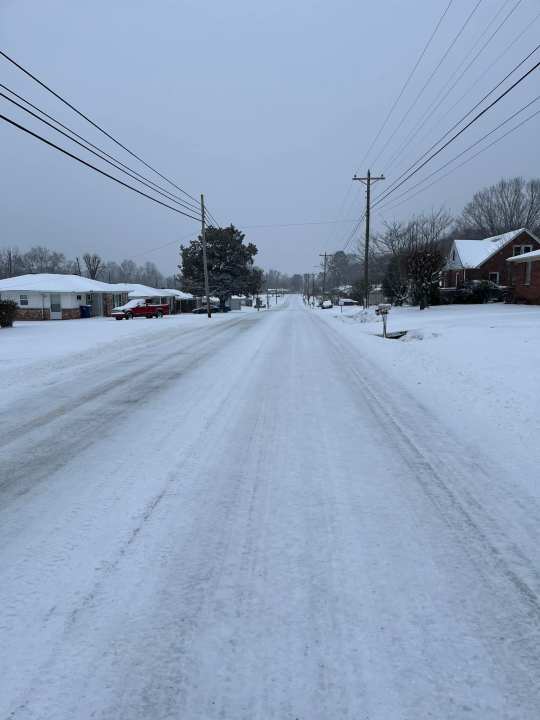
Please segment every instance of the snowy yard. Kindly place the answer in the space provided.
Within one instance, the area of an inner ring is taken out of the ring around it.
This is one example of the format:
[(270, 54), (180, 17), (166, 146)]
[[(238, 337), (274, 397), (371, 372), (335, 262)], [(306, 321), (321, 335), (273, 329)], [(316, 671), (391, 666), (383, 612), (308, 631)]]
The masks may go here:
[(321, 312), (321, 316), (330, 322), (368, 358), (391, 383), (397, 382), (405, 387), (440, 420), (442, 426), (449, 427), (472, 447), (480, 448), (504, 467), (511, 478), (518, 477), (533, 491), (540, 494), (540, 353), (540, 307), (498, 304), (440, 306), (421, 311), (416, 308), (392, 308), (389, 315), (388, 330), (409, 330), (401, 340), (385, 340), (377, 336), (382, 334), (382, 322), (371, 309), (367, 317), (357, 307)]

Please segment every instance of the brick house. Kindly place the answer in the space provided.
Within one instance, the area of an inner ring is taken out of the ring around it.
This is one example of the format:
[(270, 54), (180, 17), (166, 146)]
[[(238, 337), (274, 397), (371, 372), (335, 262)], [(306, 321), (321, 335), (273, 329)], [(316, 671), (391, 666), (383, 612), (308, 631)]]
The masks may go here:
[(510, 272), (511, 284), (513, 288), (515, 300), (529, 303), (540, 304), (540, 249), (524, 255), (519, 255), (508, 258), (507, 262), (510, 268)]
[(524, 227), (504, 234), (479, 240), (458, 239), (453, 241), (450, 247), (446, 262), (441, 275), (441, 287), (446, 288), (455, 288), (462, 287), (465, 282), (475, 280), (488, 280), (502, 286), (511, 286), (511, 266), (506, 262), (509, 258), (516, 257), (540, 249), (540, 240)]

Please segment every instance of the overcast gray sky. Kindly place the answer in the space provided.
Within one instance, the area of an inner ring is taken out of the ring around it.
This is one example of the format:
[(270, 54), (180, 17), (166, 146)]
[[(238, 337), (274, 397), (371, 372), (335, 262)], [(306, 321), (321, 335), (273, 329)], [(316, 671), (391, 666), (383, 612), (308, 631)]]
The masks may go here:
[[(259, 248), (258, 265), (288, 272), (308, 272), (318, 261), (318, 252), (342, 249), (352, 223), (260, 228), (248, 226), (355, 219), (363, 208), (362, 186), (350, 182), (355, 170), (363, 174), (414, 99), (478, 0), (455, 0), (373, 153), (361, 167), (360, 162), (449, 0), (338, 0), (328, 1), (190, 0), (92, 0), (0, 0), (0, 47), (195, 196), (202, 191), (219, 223), (236, 223)], [(6, 124), (0, 122), (2, 246), (47, 245), (72, 257), (89, 249), (113, 260), (155, 261), (164, 273), (173, 273), (177, 260), (176, 240), (197, 234), (197, 224), (167, 211), (80, 166)], [(422, 153), (535, 46), (539, 36), (540, 0), (483, 0), (465, 30), (386, 151), (371, 170), (386, 173), (389, 182)], [(376, 228), (384, 217), (401, 217), (440, 206), (457, 213), (475, 190), (506, 175), (540, 176), (539, 115), (517, 132), (425, 192), (374, 219)], [(418, 178), (445, 162), (540, 93), (540, 72), (535, 73), (422, 172)], [(0, 57), (0, 80), (115, 154), (119, 150)], [(426, 127), (442, 115), (430, 133), (422, 131), (393, 165), (388, 162), (466, 57), (472, 57), (517, 1), (518, 6)], [(1, 112), (37, 130), (39, 125), (0, 98)], [(540, 107), (540, 101), (505, 127), (509, 128)], [(475, 87), (450, 112), (449, 107), (480, 77)], [(520, 39), (498, 60), (512, 40), (525, 29)], [(38, 131), (53, 139), (53, 134), (42, 127)]]

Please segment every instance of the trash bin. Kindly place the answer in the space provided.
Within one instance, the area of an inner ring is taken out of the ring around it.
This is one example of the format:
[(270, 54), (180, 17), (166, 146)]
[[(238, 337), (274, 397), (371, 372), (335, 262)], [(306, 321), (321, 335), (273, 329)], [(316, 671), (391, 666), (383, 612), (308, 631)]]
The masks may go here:
[(80, 308), (80, 317), (83, 318), (91, 318), (92, 316), (92, 306), (90, 305), (81, 305)]

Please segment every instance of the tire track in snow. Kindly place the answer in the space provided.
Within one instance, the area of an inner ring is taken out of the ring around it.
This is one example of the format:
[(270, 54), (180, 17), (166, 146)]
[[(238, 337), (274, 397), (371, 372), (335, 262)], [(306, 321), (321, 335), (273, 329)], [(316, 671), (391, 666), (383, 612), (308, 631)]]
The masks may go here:
[[(540, 647), (536, 640), (540, 618), (540, 573), (536, 560), (526, 555), (468, 488), (471, 476), (480, 477), (487, 490), (497, 478), (484, 470), (479, 456), (469, 461), (459, 442), (444, 428), (444, 438), (431, 429), (440, 424), (403, 389), (385, 388), (366, 359), (355, 356), (353, 347), (326, 323), (318, 320), (336, 359), (345, 360), (349, 378), (360, 391), (370, 412), (382, 428), (381, 446), (387, 443), (396, 444), (403, 459), (423, 492), (450, 530), (468, 558), (477, 576), (488, 589), (499, 608), (499, 627), (482, 638), (492, 649), (493, 655), (504, 673), (519, 659), (523, 675), (513, 674), (510, 682), (520, 686), (522, 698), (529, 698), (531, 690), (540, 677)], [(520, 644), (517, 654), (507, 657), (512, 643)]]
[[(3, 434), (0, 444), (4, 448), (0, 477), (0, 494), (4, 505), (16, 498), (29, 492), (38, 484), (46, 480), (81, 451), (100, 441), (103, 427), (114, 427), (118, 433), (118, 422), (148, 401), (159, 401), (160, 394), (167, 391), (170, 385), (183, 376), (197, 369), (201, 362), (222, 344), (222, 335), (228, 343), (234, 341), (238, 333), (254, 323), (250, 317), (213, 327), (208, 337), (195, 339), (188, 345), (184, 344), (160, 357), (160, 366), (156, 368), (155, 359), (144, 358), (131, 365), (128, 374), (103, 382), (98, 371), (98, 383), (89, 390), (77, 392), (67, 401), (63, 401), (44, 414), (14, 426)], [(47, 395), (55, 396), (62, 391), (56, 388)], [(87, 379), (78, 381), (75, 388), (88, 381)], [(70, 382), (66, 392), (73, 392), (73, 386)]]

